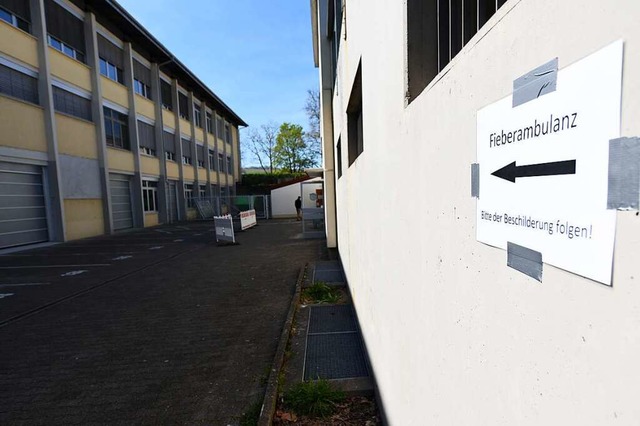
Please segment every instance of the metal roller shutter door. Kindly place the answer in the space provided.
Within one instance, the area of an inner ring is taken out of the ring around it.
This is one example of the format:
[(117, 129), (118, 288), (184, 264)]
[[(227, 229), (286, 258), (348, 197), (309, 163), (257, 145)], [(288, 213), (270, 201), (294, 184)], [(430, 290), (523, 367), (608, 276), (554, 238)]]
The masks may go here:
[(45, 200), (42, 171), (42, 167), (31, 165), (12, 163), (0, 162), (0, 248), (44, 242), (49, 240), (46, 215)]
[(131, 197), (130, 184), (130, 178), (125, 175), (110, 174), (110, 181), (111, 201), (114, 230), (133, 228), (133, 221)]

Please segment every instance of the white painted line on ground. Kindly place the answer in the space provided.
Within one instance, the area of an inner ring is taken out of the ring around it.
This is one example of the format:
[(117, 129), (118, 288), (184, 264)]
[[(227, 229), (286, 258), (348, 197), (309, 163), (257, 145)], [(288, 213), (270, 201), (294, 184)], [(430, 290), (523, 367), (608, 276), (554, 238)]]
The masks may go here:
[(22, 269), (45, 268), (58, 268), (81, 267), (99, 267), (110, 266), (110, 264), (77, 264), (75, 265), (41, 265), (19, 266), (15, 266), (5, 267), (7, 266), (0, 267), (0, 269)]
[(150, 247), (149, 250), (156, 250), (161, 249), (165, 246), (153, 246), (155, 247)]
[(183, 239), (178, 239), (174, 240), (174, 242), (182, 242), (185, 240)]
[[(171, 232), (170, 231), (162, 230), (157, 230), (159, 229), (155, 230), (157, 232), (167, 234), (171, 234)], [(141, 234), (139, 235), (143, 235), (145, 234)]]
[(9, 287), (31, 286), (47, 285), (51, 284), (49, 283), (17, 283), (13, 284), (0, 284), (0, 288)]
[(4, 294), (0, 294), (0, 299), (1, 299), (15, 295), (12, 293), (6, 293)]
[(112, 259), (112, 260), (117, 261), (121, 260), (125, 260), (133, 257), (134, 256), (126, 255), (122, 255), (124, 256), (119, 256)]
[(79, 275), (89, 271), (86, 270), (74, 270), (76, 271), (72, 271), (59, 275), (62, 277), (66, 277), (78, 275)]
[(192, 235), (196, 236), (200, 236), (204, 234), (201, 233), (197, 233)]

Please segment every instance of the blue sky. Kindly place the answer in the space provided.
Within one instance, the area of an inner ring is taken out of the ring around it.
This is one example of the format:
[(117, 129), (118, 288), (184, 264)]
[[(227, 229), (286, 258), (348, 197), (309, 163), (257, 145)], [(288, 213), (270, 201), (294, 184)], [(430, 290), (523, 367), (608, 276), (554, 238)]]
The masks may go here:
[(308, 0), (192, 0), (188, 1), (164, 0), (117, 0), (128, 11), (182, 62), (190, 69), (253, 129), (270, 121), (281, 123), (287, 121), (307, 127), (308, 121), (303, 109), (308, 89), (316, 89), (318, 85), (318, 72), (314, 67), (310, 23), (310, 6)]

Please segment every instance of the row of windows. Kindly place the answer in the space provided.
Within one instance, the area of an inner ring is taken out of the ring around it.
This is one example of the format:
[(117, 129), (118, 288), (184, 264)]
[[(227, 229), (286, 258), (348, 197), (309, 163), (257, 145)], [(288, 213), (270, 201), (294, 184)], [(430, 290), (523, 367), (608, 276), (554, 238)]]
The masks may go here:
[[(47, 39), (49, 46), (78, 61), (86, 63), (85, 50), (84, 23), (53, 0), (45, 0), (45, 15), (48, 34)], [(122, 49), (112, 43), (98, 33), (98, 40), (99, 66), (101, 75), (124, 85), (124, 53)], [(0, 8), (0, 19), (26, 32), (30, 32), (30, 16), (29, 1), (3, 2)], [(148, 99), (152, 100), (150, 70), (134, 59), (134, 75), (133, 90), (138, 94)], [(163, 107), (169, 110), (173, 110), (173, 105), (170, 85), (161, 81), (161, 102)], [(179, 115), (186, 120), (190, 119), (191, 113), (187, 96), (180, 94), (179, 99)], [(196, 127), (202, 128), (202, 115), (199, 106), (195, 105), (193, 113)], [(213, 123), (209, 113), (207, 113), (206, 124), (208, 132), (214, 134)], [(230, 138), (226, 137), (226, 141), (230, 142)]]
[[(143, 208), (144, 212), (157, 212), (160, 211), (158, 199), (158, 181), (143, 180), (142, 183)], [(188, 208), (192, 208), (196, 207), (196, 199), (206, 199), (206, 185), (198, 185), (198, 197), (194, 196), (194, 184), (184, 184), (184, 188), (183, 188), (185, 200)], [(212, 194), (216, 194), (217, 185), (211, 185)], [(222, 194), (231, 192), (231, 188), (223, 188)]]

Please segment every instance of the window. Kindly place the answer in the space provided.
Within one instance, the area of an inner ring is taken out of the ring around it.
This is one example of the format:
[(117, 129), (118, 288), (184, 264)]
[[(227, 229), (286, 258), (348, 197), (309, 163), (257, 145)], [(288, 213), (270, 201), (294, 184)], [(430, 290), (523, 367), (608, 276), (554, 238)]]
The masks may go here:
[(166, 159), (169, 161), (176, 161), (175, 139), (175, 135), (169, 132), (163, 131), (163, 142), (165, 153)]
[(333, 81), (336, 81), (337, 71), (337, 66), (339, 53), (343, 15), (343, 0), (329, 0), (328, 3), (329, 10), (328, 17), (328, 38), (331, 45), (333, 68)]
[(2, 2), (4, 7), (0, 7), (0, 19), (26, 32), (30, 32), (30, 26), (28, 21), (30, 17), (30, 9), (28, 1), (13, 1), (6, 5)]
[(130, 150), (130, 147), (127, 122), (128, 118), (126, 114), (122, 114), (107, 107), (103, 107), (104, 111), (105, 126), (106, 142), (107, 146), (129, 150)]
[(226, 171), (228, 174), (232, 174), (233, 173), (232, 160), (230, 156), (226, 157)]
[(99, 33), (97, 37), (100, 62), (100, 73), (110, 79), (119, 83), (124, 84), (124, 75), (123, 71), (124, 67), (124, 55), (123, 50), (104, 37)]
[(134, 92), (148, 99), (151, 99), (151, 90), (149, 86), (140, 81), (136, 79), (134, 79)]
[(154, 126), (141, 121), (137, 121), (138, 129), (138, 136), (140, 151), (143, 154), (155, 157), (156, 155), (155, 130)]
[(336, 147), (336, 160), (335, 158), (336, 164), (337, 174), (338, 180), (342, 175), (342, 157), (341, 144), (341, 140), (339, 137)]
[(48, 42), (51, 47), (58, 50), (68, 56), (85, 63), (84, 51), (85, 53), (84, 24), (82, 20), (73, 15), (53, 0), (44, 0), (46, 25), (48, 33)]
[(206, 185), (199, 185), (199, 198), (202, 199), (206, 198)]
[(143, 196), (143, 204), (144, 212), (158, 212), (158, 193), (157, 188), (159, 183), (155, 181), (142, 180)]
[(56, 39), (52, 36), (48, 34), (48, 42), (50, 46), (70, 57), (84, 63), (84, 56), (81, 52), (77, 51), (68, 45)]
[(19, 99), (39, 105), (38, 87), (38, 83), (37, 79), (33, 77), (8, 67), (4, 65), (0, 64), (0, 93)]
[(202, 168), (206, 167), (204, 165), (205, 160), (204, 153), (204, 146), (202, 145), (196, 144), (197, 163), (198, 167)]
[(224, 172), (224, 155), (220, 153), (218, 155), (218, 171), (220, 172)]
[(121, 84), (124, 84), (124, 78), (123, 71), (118, 67), (102, 58), (100, 58), (100, 73), (104, 76), (108, 78)]
[(151, 88), (151, 71), (145, 66), (136, 60), (134, 58), (133, 62), (134, 80), (134, 92), (152, 101)]
[(170, 111), (173, 111), (172, 90), (171, 85), (163, 80), (161, 80), (161, 95), (162, 107)]
[(88, 99), (77, 95), (58, 87), (53, 86), (53, 95), (54, 107), (56, 111), (74, 116), (88, 121), (92, 121), (92, 116), (91, 101)]
[(191, 141), (187, 139), (182, 139), (182, 163), (186, 165), (191, 165), (193, 164), (191, 151)]
[(223, 129), (224, 121), (221, 117), (217, 117), (216, 119), (217, 123), (216, 136), (221, 139), (222, 139), (223, 135)]
[(188, 98), (185, 94), (179, 93), (179, 113), (180, 117), (186, 120), (190, 120), (188, 103)]
[(212, 114), (208, 112), (206, 112), (206, 129), (208, 133), (212, 134), (214, 133), (213, 128), (213, 123)]
[(202, 128), (201, 117), (201, 109), (199, 105), (194, 104), (194, 122), (196, 127), (201, 128)]
[(363, 131), (362, 102), (362, 87), (361, 64), (360, 62), (356, 75), (349, 100), (347, 111), (348, 148), (349, 167), (355, 160), (364, 150)]
[(407, 58), (408, 62), (407, 89), (406, 95), (409, 102), (416, 98), (433, 79), (471, 39), (477, 32), (506, 0), (407, 0)]
[(225, 123), (224, 129), (225, 133), (224, 137), (226, 142), (230, 144), (232, 143), (231, 136), (231, 132), (229, 123)]
[(215, 170), (215, 153), (213, 150), (209, 150), (208, 155), (209, 165), (209, 169), (211, 170)]
[(184, 195), (187, 208), (193, 208), (195, 207), (195, 203), (193, 191), (193, 184), (184, 184)]

